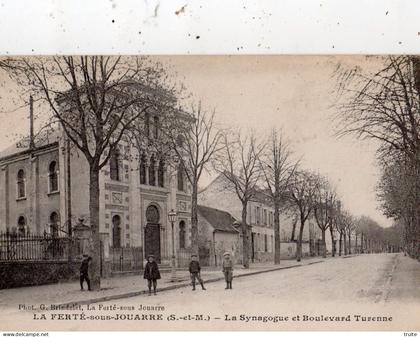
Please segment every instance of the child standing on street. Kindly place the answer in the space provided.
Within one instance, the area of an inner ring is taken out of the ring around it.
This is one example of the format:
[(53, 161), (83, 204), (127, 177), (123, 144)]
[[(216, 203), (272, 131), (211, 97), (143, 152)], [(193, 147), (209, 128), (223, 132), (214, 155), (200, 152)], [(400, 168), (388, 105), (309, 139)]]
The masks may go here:
[(233, 269), (233, 262), (231, 259), (230, 253), (229, 252), (225, 252), (223, 255), (224, 258), (222, 266), (223, 267), (223, 271), (225, 278), (226, 284), (226, 288), (224, 289), (232, 289)]
[(194, 291), (196, 290), (195, 286), (196, 282), (196, 278), (198, 280), (202, 288), (202, 290), (206, 290), (206, 287), (205, 289), (204, 284), (201, 278), (201, 268), (198, 259), (197, 255), (193, 254), (191, 257), (191, 261), (189, 265), (189, 270), (192, 282), (193, 288), (192, 290)]
[(82, 263), (81, 261), (80, 270), (80, 286), (82, 291), (84, 290), (83, 285), (85, 279), (88, 287), (88, 290), (91, 291), (91, 288), (88, 270), (89, 268), (89, 262), (93, 259), (86, 254), (83, 254)]
[(156, 295), (157, 284), (157, 280), (161, 278), (161, 276), (159, 271), (158, 264), (155, 262), (153, 254), (148, 256), (148, 261), (146, 264), (144, 271), (144, 279), (147, 279), (148, 284), (149, 296), (151, 296), (151, 290), (153, 284), (154, 295)]

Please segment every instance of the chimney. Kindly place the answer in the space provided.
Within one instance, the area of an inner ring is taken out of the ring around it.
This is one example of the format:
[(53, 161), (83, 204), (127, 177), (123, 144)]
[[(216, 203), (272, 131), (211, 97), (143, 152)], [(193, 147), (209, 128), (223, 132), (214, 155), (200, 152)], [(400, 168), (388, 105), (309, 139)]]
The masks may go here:
[(34, 149), (35, 148), (34, 137), (34, 125), (33, 106), (33, 99), (32, 94), (29, 99), (30, 115), (30, 140), (29, 147), (30, 149)]

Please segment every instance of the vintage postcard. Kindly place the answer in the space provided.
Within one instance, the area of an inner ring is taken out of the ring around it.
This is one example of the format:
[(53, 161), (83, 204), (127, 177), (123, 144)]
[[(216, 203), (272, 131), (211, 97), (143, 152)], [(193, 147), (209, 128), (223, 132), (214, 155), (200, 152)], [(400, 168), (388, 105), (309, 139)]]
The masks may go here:
[(416, 331), (420, 329), (419, 161), (420, 145), (420, 58), (416, 56), (283, 56), (279, 55), (179, 56), (4, 56), (0, 60), (0, 329), (5, 331), (146, 330), (286, 330)]

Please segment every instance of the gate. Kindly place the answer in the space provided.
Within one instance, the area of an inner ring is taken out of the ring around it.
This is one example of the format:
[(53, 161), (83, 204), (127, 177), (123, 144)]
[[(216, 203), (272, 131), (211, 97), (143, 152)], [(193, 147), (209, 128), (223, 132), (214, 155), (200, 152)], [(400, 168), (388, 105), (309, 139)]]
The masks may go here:
[(111, 272), (115, 273), (126, 272), (135, 272), (139, 271), (143, 269), (143, 254), (142, 247), (124, 247), (118, 248), (110, 247)]

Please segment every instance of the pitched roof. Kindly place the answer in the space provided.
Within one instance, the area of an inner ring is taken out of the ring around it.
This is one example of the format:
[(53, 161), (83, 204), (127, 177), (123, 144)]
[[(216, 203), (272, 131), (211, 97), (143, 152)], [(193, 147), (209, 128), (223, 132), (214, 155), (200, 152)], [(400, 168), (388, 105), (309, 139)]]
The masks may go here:
[(239, 233), (232, 225), (236, 220), (228, 212), (205, 206), (199, 205), (197, 206), (199, 214), (209, 222), (216, 231), (220, 231), (232, 233)]

